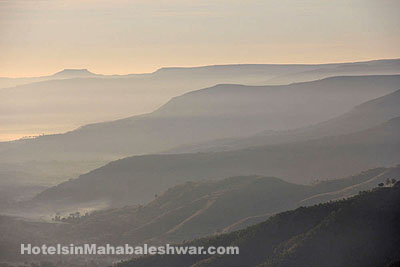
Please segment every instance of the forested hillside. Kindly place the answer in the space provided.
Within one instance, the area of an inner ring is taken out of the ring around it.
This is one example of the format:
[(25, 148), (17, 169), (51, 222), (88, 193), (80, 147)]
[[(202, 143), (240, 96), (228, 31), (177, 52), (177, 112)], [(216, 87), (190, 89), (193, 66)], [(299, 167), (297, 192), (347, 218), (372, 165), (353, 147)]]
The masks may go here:
[[(53, 214), (54, 223), (39, 222), (4, 216), (0, 216), (0, 243), (4, 245), (0, 260), (10, 260), (19, 257), (18, 252), (19, 245), (27, 240), (33, 240), (38, 244), (44, 243), (49, 244), (61, 243), (68, 244), (72, 242), (76, 244), (86, 243), (107, 244), (160, 244), (180, 242), (206, 236), (231, 232), (266, 220), (275, 214), (284, 211), (314, 204), (356, 195), (359, 191), (369, 190), (381, 183), (390, 185), (393, 179), (400, 178), (400, 166), (389, 168), (376, 168), (345, 178), (323, 181), (308, 186), (289, 183), (275, 177), (245, 176), (227, 178), (216, 181), (187, 182), (171, 188), (155, 196), (151, 202), (143, 205), (132, 205), (118, 208), (94, 211), (88, 214), (74, 212)], [(37, 259), (27, 256), (23, 257), (28, 260)]]
[(192, 256), (188, 255), (183, 256), (171, 255), (145, 257), (119, 264), (122, 267), (146, 267), (213, 266), (245, 266), (284, 267), (298, 266), (302, 267), (337, 266), (369, 267), (382, 266), (400, 259), (400, 227), (398, 223), (400, 219), (400, 183), (392, 187), (378, 188), (368, 192), (362, 192), (358, 195), (349, 199), (312, 206), (282, 213), (272, 217), (264, 222), (240, 231), (185, 243), (184, 245), (209, 246), (240, 246), (240, 255), (205, 256), (201, 255)]

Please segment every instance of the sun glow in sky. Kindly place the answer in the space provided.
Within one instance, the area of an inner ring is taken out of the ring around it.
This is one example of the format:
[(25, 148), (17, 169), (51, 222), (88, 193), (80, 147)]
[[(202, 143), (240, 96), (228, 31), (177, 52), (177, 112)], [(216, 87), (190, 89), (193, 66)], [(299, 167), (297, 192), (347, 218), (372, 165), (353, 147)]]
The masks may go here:
[(116, 74), (150, 72), (164, 66), (191, 66), (236, 63), (314, 63), (337, 62), (400, 57), (400, 1), (393, 0), (231, 0), (43, 0), (0, 0), (0, 76), (14, 77), (48, 75), (65, 68), (87, 68), (95, 73)]

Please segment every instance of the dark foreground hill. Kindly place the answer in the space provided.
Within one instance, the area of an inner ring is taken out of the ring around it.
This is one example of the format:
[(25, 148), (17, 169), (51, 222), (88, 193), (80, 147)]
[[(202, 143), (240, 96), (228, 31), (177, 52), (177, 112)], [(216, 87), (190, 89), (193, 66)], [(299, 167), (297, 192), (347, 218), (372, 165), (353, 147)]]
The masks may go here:
[[(400, 166), (395, 167), (372, 169), (350, 177), (321, 182), (312, 186), (300, 185), (286, 182), (278, 178), (253, 176), (245, 177), (232, 177), (217, 181), (189, 182), (170, 188), (147, 205), (139, 206), (130, 206), (98, 212), (80, 221), (68, 235), (73, 235), (78, 233), (77, 238), (85, 237), (87, 242), (110, 242), (118, 244), (125, 243), (153, 243), (179, 242), (217, 233), (233, 231), (263, 221), (270, 216), (279, 212), (305, 206), (356, 195), (360, 191), (369, 190), (387, 179), (396, 179), (400, 177)], [(108, 229), (106, 235), (101, 235), (104, 229)]]
[(150, 201), (154, 196), (170, 187), (184, 182), (205, 179), (218, 179), (225, 177), (254, 174), (268, 176), (281, 177), (287, 181), (299, 183), (307, 183), (316, 179), (327, 179), (343, 177), (368, 169), (380, 166), (392, 166), (398, 163), (400, 156), (400, 117), (373, 128), (351, 134), (324, 138), (309, 141), (278, 145), (252, 148), (226, 152), (135, 156), (112, 162), (100, 168), (81, 176), (77, 179), (65, 182), (42, 192), (32, 201), (36, 205), (48, 205), (53, 207), (69, 205), (85, 205), (90, 202), (97, 201), (106, 201), (112, 206), (127, 204), (137, 204)]
[(117, 266), (124, 267), (161, 267), (214, 266), (235, 267), (240, 266), (289, 267), (296, 266), (318, 267), (322, 266), (331, 267), (337, 266), (366, 267), (384, 266), (400, 259), (400, 226), (398, 222), (400, 218), (400, 186), (397, 182), (396, 186), (385, 188), (378, 188), (368, 192), (363, 192), (357, 196), (349, 199), (294, 210), (278, 214), (264, 222), (240, 231), (208, 238), (201, 239), (183, 244), (208, 247), (213, 246), (238, 246), (240, 250), (240, 255), (221, 255), (217, 256), (203, 255), (177, 255), (149, 256), (122, 263)]

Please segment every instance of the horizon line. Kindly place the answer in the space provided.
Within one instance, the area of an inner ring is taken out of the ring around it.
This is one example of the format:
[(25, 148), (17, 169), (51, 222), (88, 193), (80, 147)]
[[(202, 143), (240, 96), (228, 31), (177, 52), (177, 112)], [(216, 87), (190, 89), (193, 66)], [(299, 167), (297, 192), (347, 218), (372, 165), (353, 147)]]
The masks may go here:
[(306, 66), (321, 65), (348, 64), (373, 62), (380, 61), (391, 61), (400, 60), (400, 56), (393, 58), (385, 58), (371, 59), (351, 61), (335, 61), (315, 63), (226, 63), (203, 65), (198, 65), (176, 66), (173, 65), (169, 66), (159, 67), (150, 72), (141, 72), (137, 73), (133, 72), (121, 73), (112, 73), (108, 74), (104, 73), (92, 72), (89, 68), (85, 67), (77, 67), (75, 68), (67, 67), (49, 74), (45, 74), (37, 76), (0, 76), (0, 79), (20, 79), (39, 78), (50, 77), (67, 70), (74, 71), (74, 70), (87, 71), (92, 74), (96, 75), (111, 76), (117, 76), (140, 75), (153, 74), (160, 70), (167, 69), (190, 69), (210, 67), (234, 66), (247, 65), (263, 65), (286, 66), (290, 65), (293, 66), (301, 66), (308, 65)]

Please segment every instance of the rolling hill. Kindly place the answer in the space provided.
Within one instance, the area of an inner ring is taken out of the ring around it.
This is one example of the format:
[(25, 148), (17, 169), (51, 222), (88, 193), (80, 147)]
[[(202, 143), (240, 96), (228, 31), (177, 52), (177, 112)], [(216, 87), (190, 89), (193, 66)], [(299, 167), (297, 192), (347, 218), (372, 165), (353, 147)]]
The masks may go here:
[[(216, 181), (189, 182), (170, 188), (158, 196), (148, 204), (140, 206), (130, 206), (97, 212), (78, 223), (67, 235), (71, 236), (77, 233), (81, 237), (88, 238), (84, 241), (105, 243), (112, 242), (116, 244), (126, 243), (145, 243), (160, 244), (183, 241), (218, 233), (241, 229), (265, 220), (269, 217), (279, 212), (296, 208), (300, 206), (307, 206), (355, 195), (362, 191), (371, 189), (387, 179), (395, 179), (400, 177), (400, 166), (389, 168), (378, 168), (369, 170), (350, 177), (326, 181), (310, 186), (288, 183), (278, 178), (253, 176), (228, 178)], [(99, 235), (105, 228), (109, 229), (106, 236)]]
[(72, 180), (62, 183), (43, 192), (35, 198), (33, 202), (56, 206), (71, 205), (82, 205), (95, 201), (106, 201), (112, 206), (117, 206), (126, 203), (137, 204), (150, 201), (155, 194), (159, 193), (172, 186), (183, 182), (204, 179), (216, 179), (224, 177), (255, 174), (259, 175), (281, 177), (288, 181), (299, 183), (307, 183), (317, 179), (338, 178), (379, 166), (388, 166), (397, 164), (400, 154), (400, 116), (376, 127), (355, 133), (300, 142), (223, 152), (209, 153), (175, 154), (134, 156), (115, 161)]
[(346, 134), (367, 129), (385, 122), (393, 118), (400, 116), (400, 90), (389, 94), (366, 102), (353, 108), (348, 112), (335, 118), (316, 124), (292, 130), (282, 131), (265, 131), (249, 137), (224, 139), (214, 140), (198, 144), (183, 145), (166, 152), (168, 153), (182, 153), (205, 152), (212, 152), (234, 150), (250, 147), (281, 144), (285, 143), (310, 140), (323, 137)]

